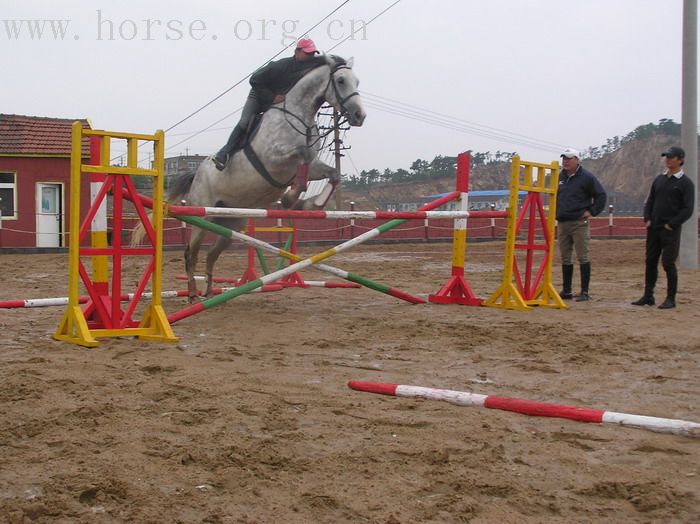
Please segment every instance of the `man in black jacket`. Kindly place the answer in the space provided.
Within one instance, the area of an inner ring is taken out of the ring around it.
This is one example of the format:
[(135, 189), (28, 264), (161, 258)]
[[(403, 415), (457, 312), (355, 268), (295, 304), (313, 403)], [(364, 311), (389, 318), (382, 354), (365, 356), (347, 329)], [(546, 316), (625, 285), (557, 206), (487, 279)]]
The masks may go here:
[(580, 153), (568, 147), (561, 155), (563, 166), (558, 187), (556, 216), (558, 224), (558, 239), (562, 263), (563, 288), (559, 295), (564, 299), (573, 299), (572, 289), (573, 269), (573, 254), (574, 248), (580, 265), (581, 281), (581, 291), (575, 301), (586, 301), (590, 299), (589, 290), (591, 271), (589, 252), (590, 229), (588, 219), (601, 213), (606, 203), (606, 193), (596, 177), (580, 165)]
[(298, 41), (295, 51), (293, 56), (268, 63), (252, 75), (250, 79), (251, 89), (242, 111), (240, 120), (233, 130), (226, 144), (211, 158), (218, 170), (223, 170), (229, 157), (246, 131), (251, 120), (255, 115), (268, 109), (274, 104), (281, 103), (284, 99), (284, 95), (310, 70), (326, 63), (324, 56), (314, 56), (319, 53), (312, 39), (305, 38)]
[(644, 209), (644, 219), (647, 226), (645, 268), (645, 288), (643, 296), (637, 301), (632, 302), (633, 305), (654, 305), (655, 301), (653, 293), (658, 275), (658, 262), (660, 257), (667, 277), (667, 293), (665, 301), (659, 305), (659, 309), (674, 309), (678, 283), (676, 261), (679, 253), (682, 224), (692, 216), (695, 194), (694, 184), (684, 173), (682, 169), (685, 153), (681, 147), (671, 147), (661, 155), (665, 157), (666, 171), (656, 177), (652, 184)]

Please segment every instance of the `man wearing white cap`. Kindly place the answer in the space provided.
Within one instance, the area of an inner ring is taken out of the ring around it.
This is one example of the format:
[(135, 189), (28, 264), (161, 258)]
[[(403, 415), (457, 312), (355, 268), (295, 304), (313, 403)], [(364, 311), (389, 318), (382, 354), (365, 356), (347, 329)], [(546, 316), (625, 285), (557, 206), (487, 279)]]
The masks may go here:
[(310, 70), (326, 63), (325, 57), (315, 56), (319, 53), (312, 39), (302, 38), (297, 43), (293, 56), (270, 62), (255, 72), (250, 79), (251, 89), (242, 111), (240, 121), (234, 128), (226, 144), (211, 158), (218, 170), (223, 170), (229, 157), (245, 133), (252, 118), (257, 114), (265, 111), (274, 104), (281, 103), (284, 99), (285, 94), (293, 87), (300, 78)]
[(591, 268), (589, 253), (590, 227), (588, 219), (601, 213), (605, 206), (607, 196), (603, 188), (595, 176), (580, 165), (580, 154), (577, 150), (568, 148), (561, 155), (563, 167), (558, 185), (556, 218), (558, 223), (558, 240), (562, 264), (563, 286), (560, 296), (564, 299), (573, 299), (572, 289), (573, 269), (573, 255), (574, 249), (579, 263), (581, 278), (581, 291), (576, 298), (577, 302), (590, 300), (589, 291)]

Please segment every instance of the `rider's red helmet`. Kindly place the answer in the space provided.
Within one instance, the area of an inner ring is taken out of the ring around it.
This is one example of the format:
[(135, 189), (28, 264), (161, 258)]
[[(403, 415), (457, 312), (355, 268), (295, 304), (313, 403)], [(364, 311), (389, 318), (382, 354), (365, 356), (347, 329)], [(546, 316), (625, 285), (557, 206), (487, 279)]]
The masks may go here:
[(297, 44), (296, 49), (300, 49), (306, 53), (314, 54), (319, 53), (313, 40), (306, 38), (301, 38)]

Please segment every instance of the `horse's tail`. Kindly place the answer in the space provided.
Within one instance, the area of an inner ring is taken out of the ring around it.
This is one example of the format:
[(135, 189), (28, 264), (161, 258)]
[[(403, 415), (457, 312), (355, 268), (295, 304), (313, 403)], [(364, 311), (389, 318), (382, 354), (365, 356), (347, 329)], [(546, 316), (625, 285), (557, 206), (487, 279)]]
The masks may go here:
[[(184, 197), (188, 194), (193, 182), (195, 176), (195, 172), (182, 174), (175, 178), (168, 192), (168, 202), (176, 202)], [(136, 246), (142, 243), (146, 233), (143, 225), (140, 221), (131, 233), (131, 245)], [(148, 217), (152, 222), (152, 213), (149, 213)]]
[[(132, 247), (138, 246), (142, 243), (144, 238), (146, 234), (145, 228), (140, 220), (136, 227), (132, 230), (130, 243)], [(152, 213), (147, 214), (148, 218), (152, 223)]]

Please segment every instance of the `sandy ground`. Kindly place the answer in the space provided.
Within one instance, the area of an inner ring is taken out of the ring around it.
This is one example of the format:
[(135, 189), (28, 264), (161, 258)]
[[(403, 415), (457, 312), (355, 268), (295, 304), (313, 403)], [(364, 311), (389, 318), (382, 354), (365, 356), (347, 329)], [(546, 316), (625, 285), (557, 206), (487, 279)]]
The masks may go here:
[[(682, 271), (678, 309), (669, 311), (628, 305), (641, 294), (643, 241), (593, 241), (593, 300), (564, 310), (537, 309), (526, 312), (442, 305), (413, 306), (370, 290), (297, 289), (242, 297), (173, 326), (180, 339), (177, 344), (147, 343), (126, 338), (104, 340), (98, 349), (77, 348), (50, 339), (63, 313), (62, 307), (0, 311), (3, 336), (0, 354), (0, 522), (371, 523), (700, 522), (700, 440), (686, 437), (426, 401), (371, 395), (346, 388), (350, 379), (439, 387), (655, 416), (700, 421), (700, 279), (697, 272)], [(435, 292), (449, 275), (449, 244), (366, 246), (328, 262), (420, 295)], [(1, 299), (66, 296), (67, 255), (2, 255)], [(499, 283), (502, 243), (469, 245), (468, 278), (478, 294), (489, 295)], [(166, 288), (183, 288), (173, 280), (182, 265), (179, 252), (165, 253)], [(224, 254), (219, 274), (238, 275), (243, 271), (243, 251)], [(169, 312), (184, 306), (182, 298), (165, 302)], [(315, 279), (324, 275), (312, 271), (304, 276)]]

